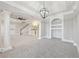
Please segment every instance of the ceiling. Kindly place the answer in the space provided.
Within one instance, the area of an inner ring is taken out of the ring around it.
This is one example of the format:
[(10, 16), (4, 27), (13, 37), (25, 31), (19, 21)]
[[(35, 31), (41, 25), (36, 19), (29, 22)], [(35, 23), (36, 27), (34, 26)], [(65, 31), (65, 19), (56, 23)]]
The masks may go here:
[[(3, 9), (7, 10), (11, 12), (11, 17), (12, 17), (16, 18), (17, 16), (24, 17), (26, 19), (38, 19), (38, 20), (42, 19), (39, 12), (40, 10), (43, 6), (43, 1), (0, 1), (0, 10), (4, 10)], [(66, 12), (71, 10), (75, 7), (73, 6), (78, 6), (79, 2), (75, 1), (45, 1), (45, 6), (49, 12), (49, 15), (52, 15), (58, 13)]]

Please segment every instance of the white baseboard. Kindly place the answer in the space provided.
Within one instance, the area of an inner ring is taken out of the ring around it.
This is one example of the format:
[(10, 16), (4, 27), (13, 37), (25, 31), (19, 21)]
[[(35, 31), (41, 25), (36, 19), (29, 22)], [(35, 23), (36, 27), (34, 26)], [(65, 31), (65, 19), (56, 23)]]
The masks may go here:
[(67, 42), (74, 43), (74, 41), (70, 40), (62, 39), (62, 41)]
[(41, 37), (36, 38), (39, 39), (41, 39)]
[(74, 46), (77, 46), (77, 44), (72, 40), (61, 39), (63, 40), (61, 41), (73, 43)]
[(73, 43), (73, 45), (77, 47), (78, 52), (79, 54), (79, 48), (78, 44), (77, 44), (72, 40), (68, 40), (64, 39), (61, 41)]
[(51, 37), (44, 36), (42, 37), (40, 38), (42, 39), (51, 39)]

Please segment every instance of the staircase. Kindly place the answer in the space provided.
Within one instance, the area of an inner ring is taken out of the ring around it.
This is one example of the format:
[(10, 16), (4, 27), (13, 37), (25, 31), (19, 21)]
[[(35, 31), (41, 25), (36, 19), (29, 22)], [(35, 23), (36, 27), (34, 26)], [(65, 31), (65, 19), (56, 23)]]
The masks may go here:
[(20, 30), (20, 35), (22, 35), (22, 31), (28, 27), (30, 25), (28, 24), (24, 25)]

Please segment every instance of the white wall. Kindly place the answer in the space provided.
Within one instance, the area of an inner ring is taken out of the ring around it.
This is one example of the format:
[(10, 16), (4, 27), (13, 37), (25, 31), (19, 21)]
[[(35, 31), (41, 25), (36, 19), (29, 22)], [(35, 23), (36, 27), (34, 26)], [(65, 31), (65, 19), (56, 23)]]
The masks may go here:
[(74, 41), (79, 47), (79, 15), (77, 15), (73, 13), (72, 14), (66, 15), (64, 17), (64, 38), (67, 40), (69, 40)]
[(73, 39), (78, 45), (79, 47), (79, 15), (77, 15), (73, 21)]
[(72, 15), (73, 14), (68, 14), (70, 15), (65, 15), (64, 18), (64, 38), (67, 40), (72, 40), (73, 38), (72, 39), (73, 34), (72, 36), (73, 32), (73, 19), (74, 19)]

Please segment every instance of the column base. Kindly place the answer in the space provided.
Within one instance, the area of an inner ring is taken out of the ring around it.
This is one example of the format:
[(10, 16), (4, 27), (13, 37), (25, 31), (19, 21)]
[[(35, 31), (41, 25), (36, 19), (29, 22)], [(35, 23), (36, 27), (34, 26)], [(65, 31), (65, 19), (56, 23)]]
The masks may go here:
[(0, 53), (3, 53), (7, 51), (12, 49), (12, 47), (7, 47), (9, 48), (0, 48)]

